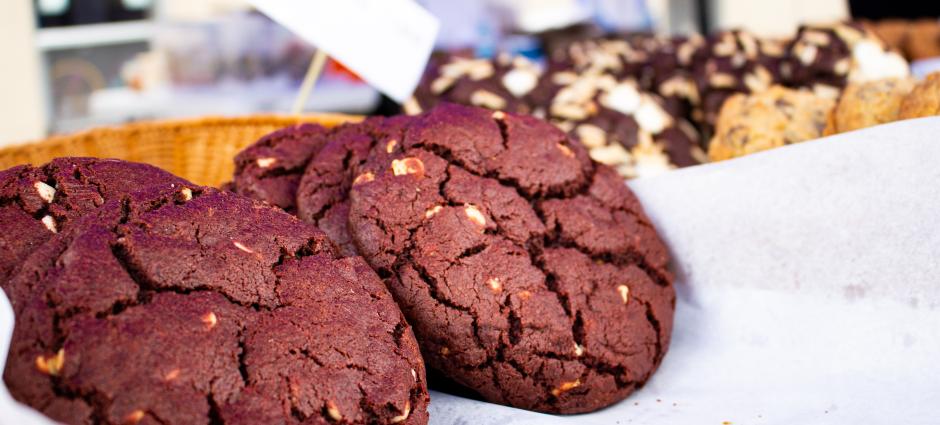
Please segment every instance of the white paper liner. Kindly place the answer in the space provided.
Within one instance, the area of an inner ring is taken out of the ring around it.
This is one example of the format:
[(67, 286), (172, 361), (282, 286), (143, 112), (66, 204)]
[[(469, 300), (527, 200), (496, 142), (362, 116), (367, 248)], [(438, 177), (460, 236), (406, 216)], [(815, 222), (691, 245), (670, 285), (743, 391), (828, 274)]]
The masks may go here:
[[(615, 406), (587, 415), (551, 416), (432, 392), (431, 424), (681, 424), (940, 423), (940, 118), (927, 118), (885, 125), (719, 163), (686, 169), (630, 183), (673, 253), (678, 295), (673, 342), (659, 371), (644, 388)], [(0, 394), (0, 420), (4, 424), (34, 425), (50, 423), (27, 408), (13, 403), (4, 387)], [(6, 353), (13, 317), (4, 296), (0, 299), (0, 353)]]

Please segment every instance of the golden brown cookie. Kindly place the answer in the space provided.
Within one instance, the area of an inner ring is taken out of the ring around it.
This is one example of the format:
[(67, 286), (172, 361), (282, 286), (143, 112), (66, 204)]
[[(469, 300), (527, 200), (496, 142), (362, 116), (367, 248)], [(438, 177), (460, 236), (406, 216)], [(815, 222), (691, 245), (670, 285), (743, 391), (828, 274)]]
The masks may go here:
[(860, 83), (850, 83), (843, 92), (836, 106), (830, 113), (824, 135), (828, 135), (851, 131), (897, 120), (902, 100), (914, 87), (914, 81), (908, 78), (888, 78)]
[(796, 90), (775, 86), (764, 92), (750, 95), (737, 94), (729, 98), (723, 105), (718, 120), (715, 134), (709, 145), (709, 158), (713, 161), (728, 159), (789, 144), (806, 141), (820, 137), (825, 126), (827, 116), (835, 101), (819, 97), (808, 91)]
[(917, 84), (910, 93), (905, 96), (900, 105), (900, 110), (898, 119), (907, 119), (937, 115), (940, 115), (940, 72), (935, 72), (926, 76), (924, 80)]

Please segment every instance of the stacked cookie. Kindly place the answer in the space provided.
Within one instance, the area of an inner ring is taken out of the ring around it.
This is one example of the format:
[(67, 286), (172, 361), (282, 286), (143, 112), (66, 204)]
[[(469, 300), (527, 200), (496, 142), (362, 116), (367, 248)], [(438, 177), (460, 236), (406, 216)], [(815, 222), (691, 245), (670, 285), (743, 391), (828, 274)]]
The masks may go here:
[(0, 209), (3, 239), (2, 287), (14, 306), (16, 322), (3, 379), (14, 398), (63, 423), (177, 424), (244, 423), (427, 423), (427, 395), (423, 362), (410, 327), (377, 274), (359, 257), (339, 257), (325, 234), (276, 208), (233, 194), (195, 185), (152, 167), (115, 160), (64, 158), (38, 168), (23, 166), (0, 172)]
[[(582, 145), (551, 124), (530, 116), (445, 103), (421, 115), (370, 119), (328, 130), (328, 143), (309, 159), (294, 196), (297, 213), (302, 220), (319, 225), (348, 255), (361, 254), (384, 280), (415, 332), (428, 366), (494, 402), (545, 412), (572, 413), (592, 411), (621, 400), (648, 380), (663, 358), (669, 344), (675, 298), (667, 251), (633, 195), (613, 169), (593, 161)], [(248, 194), (289, 192), (292, 186), (273, 170), (268, 176), (235, 174), (232, 189)], [(250, 148), (239, 159), (273, 168), (277, 157), (250, 156), (263, 151)]]
[(940, 71), (925, 77), (923, 81), (917, 82), (908, 78), (890, 78), (860, 83), (849, 84), (840, 97), (837, 104), (830, 114), (825, 131), (827, 135), (850, 131), (884, 123), (900, 120), (940, 115)]
[[(504, 55), (492, 60), (440, 55), (428, 69), (414, 99), (405, 106), (411, 114), (443, 101), (532, 114), (548, 119), (585, 144), (594, 159), (614, 167), (623, 176), (629, 178), (654, 175), (669, 169), (704, 163), (711, 140), (725, 139), (717, 136), (720, 112), (729, 99), (751, 94), (759, 97), (775, 86), (809, 91), (820, 100), (815, 107), (828, 105), (848, 83), (859, 83), (886, 78), (905, 78), (908, 73), (907, 63), (896, 53), (890, 51), (871, 31), (856, 23), (802, 26), (791, 40), (761, 38), (742, 30), (720, 32), (709, 36), (665, 37), (646, 34), (614, 34), (552, 42), (543, 72), (524, 59), (512, 59)], [(770, 135), (779, 142), (754, 144), (770, 147), (794, 138), (819, 137), (823, 129)], [(507, 78), (524, 73), (525, 77)], [(781, 96), (779, 91), (767, 97)]]

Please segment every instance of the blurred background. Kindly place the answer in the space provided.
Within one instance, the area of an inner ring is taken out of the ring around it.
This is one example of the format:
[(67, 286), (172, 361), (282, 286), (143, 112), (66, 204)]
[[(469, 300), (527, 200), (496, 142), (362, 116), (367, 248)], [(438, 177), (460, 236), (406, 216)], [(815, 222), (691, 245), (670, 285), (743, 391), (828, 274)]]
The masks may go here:
[[(0, 73), (0, 145), (98, 126), (150, 119), (288, 111), (315, 49), (239, 0), (4, 0), (0, 2), (0, 45), (5, 53)], [(543, 34), (564, 28), (574, 32), (616, 32), (639, 31), (670, 35), (712, 32), (721, 29), (742, 28), (767, 37), (792, 34), (800, 23), (856, 19), (879, 21), (890, 19), (922, 19), (936, 27), (940, 2), (895, 1), (793, 0), (764, 1), (732, 0), (422, 0), (418, 1), (442, 21), (439, 49), (469, 51), (484, 58), (505, 51), (540, 60)], [(330, 62), (305, 110), (369, 114), (395, 111), (395, 106), (338, 63)], [(910, 61), (929, 60), (940, 47), (940, 34), (932, 47), (929, 42), (904, 51)]]

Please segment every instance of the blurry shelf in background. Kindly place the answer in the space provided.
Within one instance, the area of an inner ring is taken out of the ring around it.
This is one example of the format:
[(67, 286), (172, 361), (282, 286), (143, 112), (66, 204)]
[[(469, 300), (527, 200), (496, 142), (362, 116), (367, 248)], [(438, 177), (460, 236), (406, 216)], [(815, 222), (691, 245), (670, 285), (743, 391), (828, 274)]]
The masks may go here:
[[(68, 133), (105, 125), (112, 125), (135, 121), (213, 115), (231, 116), (270, 112), (288, 112), (298, 90), (296, 83), (283, 79), (269, 79), (250, 83), (223, 82), (216, 86), (164, 88), (141, 92), (124, 87), (103, 89), (93, 92), (88, 101), (88, 116), (56, 120), (51, 129), (53, 133)], [(381, 95), (374, 89), (362, 83), (333, 80), (319, 82), (305, 108), (305, 112), (340, 112), (352, 114), (368, 114), (377, 106)]]
[(42, 28), (36, 30), (36, 43), (38, 48), (43, 51), (69, 49), (138, 42), (148, 42), (155, 33), (155, 25), (152, 21), (141, 20), (133, 21), (62, 27)]

